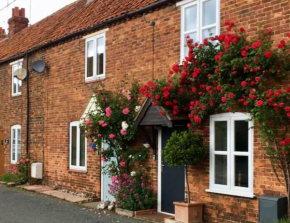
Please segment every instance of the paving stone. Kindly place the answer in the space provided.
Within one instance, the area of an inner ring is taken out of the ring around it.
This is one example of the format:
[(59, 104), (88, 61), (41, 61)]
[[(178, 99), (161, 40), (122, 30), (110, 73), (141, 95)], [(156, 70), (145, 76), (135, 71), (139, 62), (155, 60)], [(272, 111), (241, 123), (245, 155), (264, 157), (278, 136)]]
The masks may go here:
[(40, 193), (52, 196), (58, 198), (74, 203), (81, 203), (88, 202), (89, 200), (88, 198), (84, 198), (77, 196), (62, 192), (53, 190), (48, 190), (50, 191), (46, 191), (40, 192)]
[(103, 202), (100, 201), (98, 202), (94, 202), (84, 203), (81, 205), (87, 208), (94, 209), (99, 209), (96, 207), (99, 207), (97, 206)]

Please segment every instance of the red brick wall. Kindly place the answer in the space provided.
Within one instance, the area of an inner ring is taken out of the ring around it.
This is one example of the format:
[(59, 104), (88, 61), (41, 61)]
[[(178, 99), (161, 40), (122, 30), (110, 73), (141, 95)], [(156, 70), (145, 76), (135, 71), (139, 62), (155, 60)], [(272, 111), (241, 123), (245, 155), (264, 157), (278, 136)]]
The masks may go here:
[[(88, 151), (87, 172), (81, 172), (69, 171), (69, 126), (70, 122), (79, 120), (85, 109), (93, 90), (99, 83), (85, 83), (85, 40), (80, 37), (38, 52), (30, 57), (30, 63), (38, 59), (44, 59), (49, 67), (42, 76), (32, 72), (30, 81), (31, 107), (30, 111), (31, 121), (30, 150), (35, 161), (44, 162), (44, 182), (81, 193), (86, 193), (100, 198), (100, 167), (100, 157), (92, 152)], [(108, 90), (115, 89), (125, 77), (129, 83), (135, 78), (142, 83), (146, 82), (154, 77), (158, 78), (166, 76), (171, 65), (179, 60), (180, 40), (180, 10), (174, 5), (152, 12), (144, 17), (139, 17), (111, 26), (106, 35), (107, 58), (106, 73), (106, 79), (102, 81)], [(258, 203), (257, 198), (251, 199), (207, 193), (205, 191), (209, 186), (209, 165), (207, 161), (198, 167), (189, 171), (189, 178), (194, 201), (205, 202), (205, 222), (258, 222)], [(275, 34), (274, 39), (284, 38), (290, 30), (290, 4), (288, 0), (279, 1), (257, 0), (223, 0), (221, 4), (221, 19), (222, 31), (224, 31), (223, 21), (229, 19), (246, 28), (252, 37), (260, 23), (267, 28), (272, 28)], [(10, 127), (15, 124), (22, 124), (22, 150), (25, 155), (26, 115), (26, 84), (24, 83), (22, 96), (11, 98), (11, 66), (6, 64), (0, 66), (0, 129), (4, 129), (6, 138), (10, 138)], [(255, 131), (254, 174), (254, 194), (260, 195), (268, 192), (282, 194), (286, 191), (276, 179), (269, 162), (261, 147), (261, 140)], [(152, 161), (152, 151), (151, 149), (148, 164), (152, 168), (151, 175), (156, 189), (157, 185), (157, 161)], [(156, 22), (155, 33), (154, 76), (153, 72), (152, 27), (144, 20), (148, 21), (152, 20)], [(6, 150), (6, 168), (10, 162), (10, 145)], [(286, 85), (290, 84), (288, 78)], [(144, 138), (141, 134), (140, 141)]]

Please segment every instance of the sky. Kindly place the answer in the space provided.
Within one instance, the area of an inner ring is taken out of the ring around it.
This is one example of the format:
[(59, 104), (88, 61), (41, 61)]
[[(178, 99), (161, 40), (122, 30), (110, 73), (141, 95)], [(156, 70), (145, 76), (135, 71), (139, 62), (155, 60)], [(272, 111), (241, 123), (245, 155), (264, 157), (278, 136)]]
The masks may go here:
[[(5, 29), (7, 34), (8, 23), (8, 19), (11, 18), (12, 14), (12, 8), (17, 7), (21, 8), (25, 8), (26, 17), (30, 20), (30, 25), (32, 25), (46, 17), (52, 14), (56, 11), (71, 3), (77, 1), (75, 0), (0, 0), (0, 27), (1, 27)], [(6, 8), (7, 4), (11, 4), (10, 5)], [(31, 13), (30, 10), (30, 4), (31, 6)]]

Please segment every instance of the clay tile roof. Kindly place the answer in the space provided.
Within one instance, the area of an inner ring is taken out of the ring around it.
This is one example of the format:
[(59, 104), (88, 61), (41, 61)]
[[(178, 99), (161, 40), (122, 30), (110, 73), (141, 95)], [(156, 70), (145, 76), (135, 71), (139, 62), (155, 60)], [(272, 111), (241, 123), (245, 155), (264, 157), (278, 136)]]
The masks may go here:
[(37, 23), (24, 29), (7, 40), (0, 42), (0, 62), (2, 62), (16, 56), (35, 48), (81, 30), (85, 30), (86, 29), (102, 23), (108, 20), (125, 14), (131, 12), (133, 12), (144, 7), (160, 1), (161, 0), (94, 0), (88, 4), (86, 0), (79, 0), (69, 5), (68, 5)]

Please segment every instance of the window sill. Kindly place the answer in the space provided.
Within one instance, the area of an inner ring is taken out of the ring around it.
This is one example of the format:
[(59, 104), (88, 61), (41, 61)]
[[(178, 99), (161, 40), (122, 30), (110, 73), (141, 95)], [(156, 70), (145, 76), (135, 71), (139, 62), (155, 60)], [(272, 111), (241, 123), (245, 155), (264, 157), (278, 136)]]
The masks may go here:
[(74, 173), (87, 174), (87, 170), (79, 170), (73, 169), (69, 169), (68, 172), (70, 173)]
[(97, 77), (99, 78), (87, 79), (86, 78), (85, 83), (91, 83), (103, 81), (107, 78), (105, 77)]
[(13, 97), (21, 96), (22, 94), (23, 93), (18, 93), (16, 94), (12, 94), (12, 98)]
[(240, 192), (227, 190), (211, 189), (206, 189), (205, 191), (210, 193), (214, 193), (227, 195), (234, 196), (242, 197), (251, 198), (255, 198), (255, 195), (252, 193), (244, 192)]

